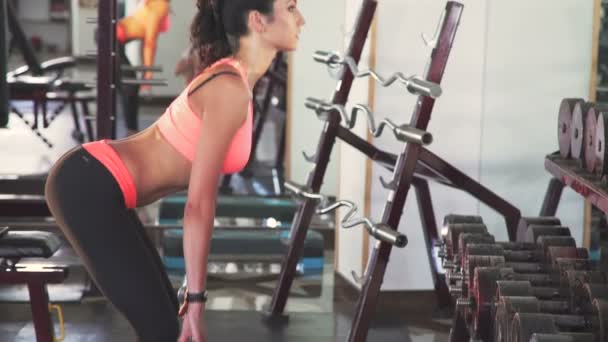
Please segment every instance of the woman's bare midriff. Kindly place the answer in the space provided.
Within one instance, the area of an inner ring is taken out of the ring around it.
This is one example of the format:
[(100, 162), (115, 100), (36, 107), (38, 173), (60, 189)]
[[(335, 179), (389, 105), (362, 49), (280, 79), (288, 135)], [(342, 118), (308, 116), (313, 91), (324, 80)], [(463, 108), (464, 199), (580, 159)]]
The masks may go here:
[[(169, 194), (187, 189), (193, 164), (172, 146), (167, 141), (162, 135), (156, 124), (153, 125), (134, 135), (124, 139), (108, 142), (118, 154), (133, 177), (137, 192), (137, 207), (152, 203)], [(203, 82), (214, 72), (228, 71), (239, 72), (235, 67), (224, 65), (219, 66), (205, 70), (199, 79), (191, 88), (196, 89), (198, 84)], [(189, 102), (195, 113), (204, 113), (204, 107), (203, 103)], [(206, 91), (201, 88), (199, 92)]]
[(152, 203), (169, 194), (187, 189), (192, 163), (183, 156), (164, 139), (156, 125), (152, 125), (136, 135), (123, 139), (109, 142), (125, 164), (133, 178), (137, 192), (137, 207), (143, 206)]

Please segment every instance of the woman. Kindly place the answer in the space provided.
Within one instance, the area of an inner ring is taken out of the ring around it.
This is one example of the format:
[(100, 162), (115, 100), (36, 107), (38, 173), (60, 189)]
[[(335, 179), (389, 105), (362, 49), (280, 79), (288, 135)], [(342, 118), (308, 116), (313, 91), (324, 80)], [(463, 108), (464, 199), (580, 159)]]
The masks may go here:
[[(137, 9), (131, 14), (121, 19), (117, 24), (116, 31), (116, 35), (121, 64), (132, 65), (125, 53), (125, 44), (135, 40), (140, 40), (142, 43), (142, 62), (143, 66), (150, 67), (154, 65), (158, 37), (161, 32), (166, 32), (170, 25), (169, 19), (170, 5), (170, 0), (142, 0)], [(149, 87), (134, 85), (121, 85), (122, 100), (128, 135), (136, 133), (138, 129), (138, 99), (140, 89), (146, 89)], [(125, 71), (117, 70), (120, 74), (119, 79), (123, 77), (128, 78), (136, 78), (136, 73), (132, 71)], [(146, 70), (143, 74), (143, 79), (152, 79), (152, 72)]]
[(144, 229), (133, 208), (151, 203), (168, 194), (187, 188), (188, 194), (184, 217), (183, 244), (187, 275), (189, 305), (184, 306), (185, 311), (180, 341), (186, 341), (190, 336), (196, 341), (205, 341), (205, 329), (198, 324), (203, 315), (208, 255), (215, 209), (218, 180), (221, 174), (235, 172), (244, 167), (250, 155), (252, 120), (251, 89), (268, 68), (277, 52), (283, 50), (290, 51), (296, 48), (300, 29), (304, 21), (297, 7), (297, 0), (198, 0), (198, 11), (192, 23), (191, 40), (206, 67), (173, 102), (155, 124), (135, 135), (119, 141), (100, 141), (86, 144), (69, 152), (58, 161), (50, 172), (46, 186), (47, 203), (57, 222), (102, 292), (127, 318), (141, 341), (175, 341), (178, 335), (177, 301), (159, 257), (145, 235)]

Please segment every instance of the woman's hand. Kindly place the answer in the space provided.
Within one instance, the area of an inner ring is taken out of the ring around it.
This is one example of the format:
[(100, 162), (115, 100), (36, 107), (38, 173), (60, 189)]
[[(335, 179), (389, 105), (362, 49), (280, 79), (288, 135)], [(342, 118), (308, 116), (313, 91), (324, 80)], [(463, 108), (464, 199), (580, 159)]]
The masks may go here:
[(207, 334), (206, 323), (204, 319), (204, 303), (188, 303), (188, 309), (183, 319), (182, 329), (178, 342), (187, 342), (191, 341), (196, 342), (207, 342)]

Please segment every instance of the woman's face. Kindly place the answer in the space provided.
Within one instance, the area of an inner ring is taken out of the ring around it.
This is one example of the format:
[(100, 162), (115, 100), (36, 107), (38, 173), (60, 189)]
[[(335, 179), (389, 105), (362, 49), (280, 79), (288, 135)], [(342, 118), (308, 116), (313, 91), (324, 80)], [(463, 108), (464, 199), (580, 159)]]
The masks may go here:
[(297, 6), (299, 0), (275, 0), (273, 5), (274, 11), (272, 20), (267, 20), (265, 30), (262, 35), (266, 40), (278, 50), (285, 51), (292, 51), (296, 49), (298, 42), (301, 27), (306, 23)]

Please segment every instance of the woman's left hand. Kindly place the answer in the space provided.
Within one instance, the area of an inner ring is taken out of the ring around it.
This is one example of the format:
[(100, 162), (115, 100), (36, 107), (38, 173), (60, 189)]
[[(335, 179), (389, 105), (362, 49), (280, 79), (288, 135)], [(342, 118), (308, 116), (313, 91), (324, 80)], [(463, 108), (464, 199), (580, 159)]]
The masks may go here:
[(191, 341), (196, 342), (207, 342), (207, 334), (206, 323), (204, 319), (204, 307), (202, 303), (189, 303), (187, 311), (183, 318), (182, 330), (178, 342), (187, 342)]

